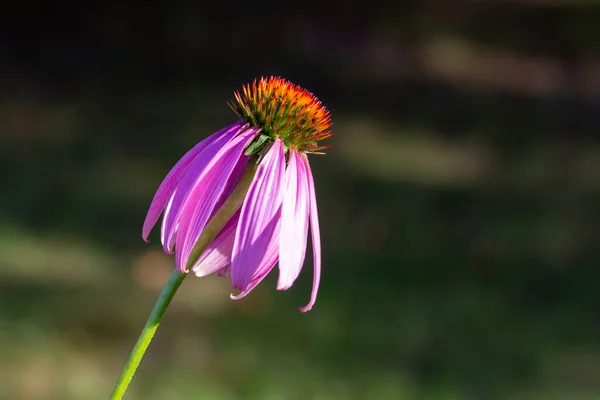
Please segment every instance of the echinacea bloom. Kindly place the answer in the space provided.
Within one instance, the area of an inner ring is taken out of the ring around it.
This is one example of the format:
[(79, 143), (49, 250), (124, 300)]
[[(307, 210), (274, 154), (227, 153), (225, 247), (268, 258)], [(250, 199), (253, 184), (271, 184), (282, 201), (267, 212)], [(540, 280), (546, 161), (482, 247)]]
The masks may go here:
[[(310, 310), (315, 302), (319, 285), (321, 264), (319, 226), (314, 184), (307, 153), (317, 153), (324, 149), (318, 142), (330, 136), (330, 117), (328, 112), (311, 93), (281, 78), (269, 77), (254, 82), (235, 94), (235, 102), (230, 105), (239, 117), (239, 121), (205, 139), (193, 148), (172, 168), (159, 187), (150, 206), (143, 228), (142, 235), (145, 241), (162, 212), (161, 239), (165, 252), (175, 254), (177, 268), (183, 273), (193, 272), (200, 277), (216, 272), (221, 276), (230, 276), (234, 288), (241, 292), (232, 299), (242, 298), (261, 282), (274, 266), (279, 262), (278, 290), (285, 290), (291, 287), (301, 271), (306, 253), (309, 220), (312, 240), (314, 274), (312, 292), (309, 304), (299, 309), (304, 312)], [(214, 228), (210, 223), (220, 218), (215, 215), (227, 215), (227, 220), (223, 221), (200, 254), (196, 254), (196, 246), (202, 235)], [(231, 208), (232, 199), (237, 196), (240, 201)], [(230, 207), (230, 215), (221, 211)]]

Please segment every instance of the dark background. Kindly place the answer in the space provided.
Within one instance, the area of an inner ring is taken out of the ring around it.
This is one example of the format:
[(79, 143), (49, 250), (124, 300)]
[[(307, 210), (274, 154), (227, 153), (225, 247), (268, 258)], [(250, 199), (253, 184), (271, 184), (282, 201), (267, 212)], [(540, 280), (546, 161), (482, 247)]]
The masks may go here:
[(216, 277), (188, 278), (175, 299), (129, 391), (129, 399), (596, 399), (600, 394), (600, 256), (598, 252), (600, 184), (600, 8), (590, 1), (433, 1), (294, 3), (290, 6), (254, 3), (124, 2), (110, 1), (67, 3), (20, 1), (3, 5), (0, 14), (0, 399), (106, 399), (160, 290), (173, 268), (173, 256), (163, 255), (156, 232), (147, 246), (140, 238), (141, 225), (155, 189), (171, 166), (194, 144), (236, 119), (225, 103), (241, 85), (261, 75), (278, 74), (314, 92), (332, 112), (334, 133), (326, 156), (311, 156), (320, 208), (323, 251), (323, 277), (318, 302), (307, 315), (296, 310), (308, 301), (313, 270), (309, 259), (297, 284), (288, 292), (275, 291), (276, 272), (243, 301), (231, 302), (229, 282)]

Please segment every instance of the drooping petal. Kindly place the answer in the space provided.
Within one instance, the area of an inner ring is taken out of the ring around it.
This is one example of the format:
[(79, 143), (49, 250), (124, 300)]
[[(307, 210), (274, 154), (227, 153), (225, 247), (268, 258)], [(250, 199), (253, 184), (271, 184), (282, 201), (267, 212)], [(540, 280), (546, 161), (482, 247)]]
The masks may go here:
[[(233, 246), (237, 224), (239, 220), (240, 210), (238, 210), (226, 224), (218, 235), (208, 246), (191, 270), (199, 277), (205, 276), (217, 271), (222, 274), (229, 273)], [(235, 187), (247, 166), (249, 157), (245, 155), (241, 155), (236, 166), (235, 166), (230, 178), (227, 182), (223, 191), (209, 219), (213, 217), (216, 212), (224, 203)]]
[(197, 277), (202, 277), (222, 269), (230, 265), (232, 252), (236, 230), (240, 214), (239, 209), (229, 221), (228, 221), (219, 234), (208, 246), (196, 263), (191, 269)]
[(231, 131), (238, 131), (245, 123), (239, 122), (215, 133), (199, 143), (186, 153), (169, 172), (159, 186), (150, 206), (142, 228), (142, 235), (144, 240), (148, 242), (148, 237), (151, 230), (158, 220), (160, 215), (171, 198), (174, 190), (181, 178), (183, 173), (195, 157), (206, 148), (209, 144), (225, 135)]
[(302, 154), (302, 158), (306, 169), (308, 181), (310, 208), (310, 227), (312, 238), (314, 272), (311, 296), (309, 303), (305, 306), (300, 308), (300, 312), (306, 312), (310, 310), (316, 301), (320, 280), (321, 270), (321, 249), (319, 223), (315, 190), (313, 177), (308, 160), (305, 154)]
[(252, 291), (269, 273), (273, 268), (277, 262), (279, 257), (279, 243), (280, 227), (281, 225), (278, 219), (273, 236), (265, 252), (265, 255), (261, 263), (257, 268), (251, 280), (245, 288), (241, 289), (242, 291), (237, 295), (230, 294), (230, 298), (233, 300), (238, 300), (244, 297)]
[(249, 156), (242, 154), (239, 159), (232, 172), (230, 178), (227, 182), (221, 195), (217, 202), (211, 218), (225, 202), (230, 195), (233, 191), (239, 182), (245, 171), (248, 166)]
[(237, 228), (232, 256), (232, 281), (233, 287), (239, 290), (246, 290), (251, 281), (260, 273), (259, 268), (263, 265), (268, 254), (266, 253), (274, 238), (274, 234), (280, 218), (281, 190), (285, 169), (285, 162), (284, 143), (277, 138), (257, 169), (256, 174), (251, 184), (241, 209), (240, 221)]
[(166, 253), (170, 254), (174, 253), (170, 250), (174, 247), (174, 243), (170, 244), (166, 242), (165, 234), (166, 230), (165, 225), (168, 215), (173, 211), (172, 205), (174, 197), (177, 191), (177, 188), (175, 188), (169, 199), (169, 200), (165, 208), (163, 218), (161, 224), (160, 238)]
[(177, 186), (177, 191), (174, 195), (171, 207), (172, 211), (165, 216), (163, 223), (164, 232), (162, 232), (163, 246), (166, 252), (172, 251), (175, 243), (174, 236), (178, 228), (182, 212), (189, 198), (189, 192), (191, 188), (196, 187), (200, 178), (210, 163), (220, 151), (224, 148), (240, 133), (243, 126), (238, 124), (232, 126), (232, 128), (224, 132), (223, 135), (216, 137), (192, 160), (184, 172)]
[(188, 258), (192, 249), (209, 219), (214, 212), (217, 201), (221, 196), (230, 179), (237, 180), (237, 176), (232, 178), (232, 174), (246, 146), (256, 135), (256, 130), (251, 128), (242, 132), (221, 149), (208, 164), (199, 177), (189, 189), (182, 209), (176, 236), (176, 266), (182, 272), (186, 273)]
[(290, 150), (288, 165), (286, 170), (283, 197), (281, 223), (280, 245), (278, 290), (287, 290), (297, 278), (303, 265), (306, 251), (308, 228), (309, 211), (308, 172), (298, 150), (293, 146)]
[(217, 270), (217, 275), (220, 277), (230, 277), (231, 265), (231, 264), (226, 265), (228, 266), (221, 268), (218, 272)]
[[(213, 217), (216, 212), (230, 195), (247, 165), (249, 158), (250, 157), (242, 154), (239, 158), (237, 163), (232, 172), (230, 177), (227, 181), (223, 190), (208, 220)], [(161, 242), (165, 247), (165, 252), (172, 254), (173, 252), (169, 250), (174, 248), (176, 236), (175, 234), (179, 225), (176, 225), (173, 233), (170, 237), (168, 242), (166, 242), (165, 234), (166, 230), (165, 225), (171, 208), (169, 203), (164, 215), (162, 223), (161, 236)], [(174, 192), (172, 198), (175, 194)]]
[(247, 296), (268, 274), (272, 270), (275, 265), (277, 261), (276, 256), (275, 259), (270, 259), (270, 262), (264, 264), (268, 266), (266, 267), (254, 278), (250, 282), (245, 289), (238, 294), (237, 295), (231, 294), (230, 297), (233, 300), (238, 300), (243, 298)]

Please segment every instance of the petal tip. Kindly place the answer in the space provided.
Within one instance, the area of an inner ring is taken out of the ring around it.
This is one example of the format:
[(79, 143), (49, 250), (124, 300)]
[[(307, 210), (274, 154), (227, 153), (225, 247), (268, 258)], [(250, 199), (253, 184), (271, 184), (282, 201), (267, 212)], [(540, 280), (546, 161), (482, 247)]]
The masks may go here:
[(181, 266), (177, 266), (177, 270), (181, 273), (184, 274), (188, 274), (190, 272), (189, 269), (187, 269), (185, 265), (179, 265)]
[(230, 299), (236, 301), (234, 300), (239, 300), (243, 298), (248, 293), (242, 292), (236, 295), (233, 293), (230, 294)]
[(313, 305), (314, 304), (308, 304), (308, 305), (303, 307), (299, 307), (299, 311), (303, 313), (305, 313), (311, 310)]
[(148, 239), (150, 235), (151, 229), (152, 228), (148, 229), (145, 225), (142, 229), (141, 235), (143, 240), (147, 243), (149, 243), (149, 239)]
[(278, 283), (276, 287), (276, 290), (281, 291), (285, 291), (289, 289), (293, 285), (293, 281), (292, 283), (286, 282), (282, 283)]

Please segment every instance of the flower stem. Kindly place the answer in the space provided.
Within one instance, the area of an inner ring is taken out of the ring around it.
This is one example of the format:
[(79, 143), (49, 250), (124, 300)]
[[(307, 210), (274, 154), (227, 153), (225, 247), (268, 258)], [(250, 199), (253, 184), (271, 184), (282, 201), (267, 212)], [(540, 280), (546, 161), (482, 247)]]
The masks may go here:
[[(163, 289), (133, 349), (122, 373), (111, 395), (110, 400), (120, 400), (124, 395), (159, 325), (166, 310), (179, 287), (188, 273), (181, 273), (176, 269)], [(241, 206), (252, 181), (257, 170), (256, 157), (251, 157), (249, 161), (248, 166), (234, 189), (224, 203), (207, 224), (191, 250), (185, 270), (189, 270), (196, 262), (202, 254), (223, 228), (229, 220)]]
[(187, 275), (175, 270), (172, 274), (162, 291), (142, 331), (133, 349), (121, 375), (110, 397), (110, 400), (120, 400), (124, 395), (159, 325), (166, 310), (179, 287)]
[(242, 205), (246, 195), (257, 171), (256, 157), (251, 157), (247, 167), (240, 180), (232, 192), (220, 208), (205, 227), (199, 238), (194, 245), (187, 260), (186, 270), (189, 270), (198, 260), (206, 248), (215, 238), (229, 220)]

